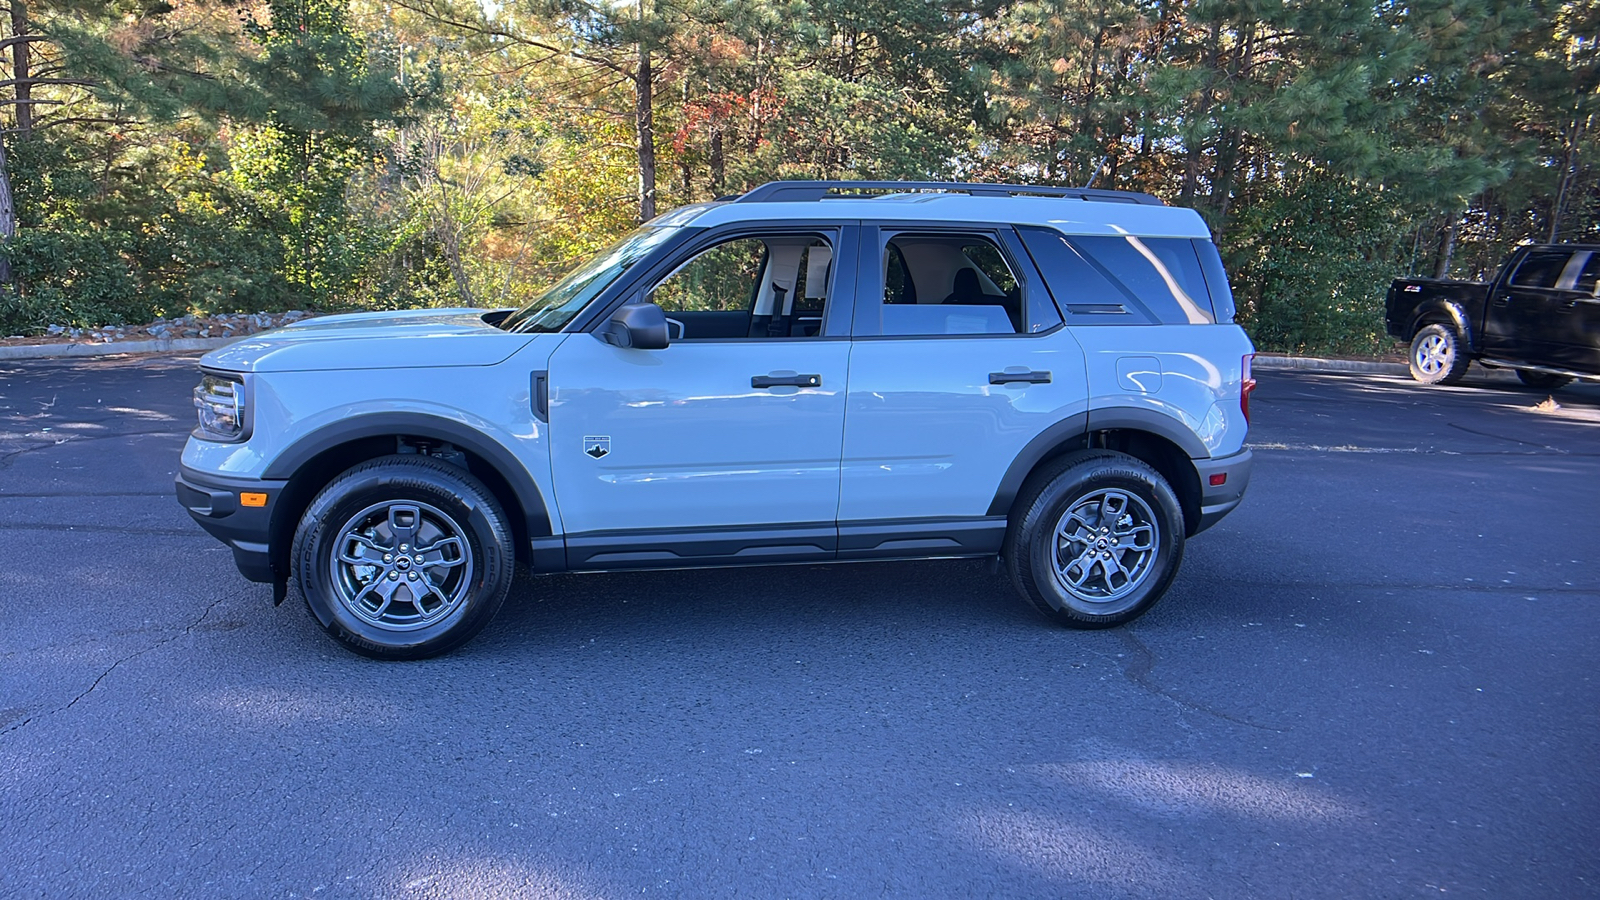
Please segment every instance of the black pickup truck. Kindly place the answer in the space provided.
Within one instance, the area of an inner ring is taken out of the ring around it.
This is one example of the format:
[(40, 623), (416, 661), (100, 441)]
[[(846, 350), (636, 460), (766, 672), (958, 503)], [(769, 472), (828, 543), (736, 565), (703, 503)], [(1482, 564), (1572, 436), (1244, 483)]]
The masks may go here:
[(1600, 380), (1600, 245), (1527, 245), (1514, 251), (1493, 279), (1487, 283), (1429, 279), (1395, 280), (1385, 300), (1387, 333), (1410, 342), (1410, 371), (1417, 380), (1431, 385), (1459, 382), (1473, 359), (1486, 366), (1514, 369), (1527, 386), (1555, 389), (1577, 378)]

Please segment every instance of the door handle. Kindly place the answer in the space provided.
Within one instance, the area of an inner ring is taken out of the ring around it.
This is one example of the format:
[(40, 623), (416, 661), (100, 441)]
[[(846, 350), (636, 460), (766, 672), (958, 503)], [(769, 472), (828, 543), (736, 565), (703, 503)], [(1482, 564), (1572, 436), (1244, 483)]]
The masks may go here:
[(531, 402), (534, 415), (541, 422), (549, 423), (548, 370), (539, 370), (532, 373), (531, 384)]
[(991, 385), (1001, 385), (1011, 383), (1025, 383), (1036, 384), (1051, 383), (1053, 374), (1049, 371), (1029, 371), (1025, 372), (989, 372), (988, 380)]
[(821, 374), (800, 374), (796, 375), (765, 375), (751, 376), (751, 388), (764, 389), (782, 386), (803, 387), (820, 387), (822, 383)]

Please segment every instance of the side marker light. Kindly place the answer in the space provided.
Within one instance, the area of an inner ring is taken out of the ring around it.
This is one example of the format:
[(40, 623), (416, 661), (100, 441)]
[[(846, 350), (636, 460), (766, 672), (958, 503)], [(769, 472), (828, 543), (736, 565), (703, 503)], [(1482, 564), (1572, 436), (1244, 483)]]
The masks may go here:
[(244, 492), (239, 495), (241, 506), (258, 508), (267, 506), (268, 495), (266, 493)]
[(1217, 473), (1209, 476), (1209, 482), (1210, 486), (1219, 486), (1225, 484), (1227, 479), (1227, 473)]

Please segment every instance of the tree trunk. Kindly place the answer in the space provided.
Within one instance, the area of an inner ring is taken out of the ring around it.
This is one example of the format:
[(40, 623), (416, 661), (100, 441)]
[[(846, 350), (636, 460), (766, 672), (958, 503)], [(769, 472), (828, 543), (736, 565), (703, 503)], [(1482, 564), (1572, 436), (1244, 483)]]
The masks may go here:
[(724, 144), (724, 126), (719, 118), (713, 114), (710, 120), (710, 157), (709, 162), (711, 186), (712, 197), (722, 196), (725, 191), (726, 171)]
[(1453, 255), (1457, 232), (1457, 225), (1453, 222), (1443, 229), (1441, 236), (1441, 241), (1438, 252), (1434, 278), (1439, 279), (1447, 279)]
[(1561, 158), (1562, 166), (1557, 192), (1552, 202), (1550, 226), (1547, 235), (1547, 243), (1556, 243), (1558, 239), (1567, 198), (1578, 168), (1578, 148), (1583, 132), (1581, 125), (1575, 120), (1567, 130), (1567, 143)]
[[(31, 135), (33, 124), (31, 62), (30, 41), (19, 40), (12, 46), (13, 68), (12, 78), (16, 81), (15, 89), (16, 129), (21, 138), (26, 139)], [(12, 0), (10, 14), (13, 37), (19, 38), (30, 34), (26, 0)]]
[[(1213, 230), (1216, 239), (1221, 240), (1231, 207), (1232, 194), (1240, 161), (1243, 133), (1237, 126), (1226, 126), (1217, 149), (1215, 170), (1211, 179), (1212, 191)], [(1241, 29), (1241, 39), (1231, 58), (1228, 75), (1229, 81), (1235, 84), (1243, 83), (1249, 76), (1253, 63), (1255, 27), (1247, 22)]]
[(1220, 240), (1231, 208), (1231, 198), (1242, 137), (1240, 130), (1236, 128), (1226, 128), (1219, 146), (1216, 167), (1212, 181), (1212, 201), (1211, 206), (1215, 219), (1212, 223), (1215, 238)]
[[(16, 292), (10, 258), (9, 246), (17, 231), (17, 219), (4, 140), (0, 138), (0, 285), (6, 293), (14, 296)], [(32, 82), (30, 41), (20, 40), (12, 45), (13, 77), (15, 84), (16, 133), (20, 139), (28, 139), (33, 128)], [(25, 0), (12, 0), (10, 14), (13, 37), (22, 37), (29, 34), (28, 10)]]
[(639, 48), (639, 58), (634, 81), (636, 105), (635, 116), (638, 150), (639, 194), (640, 222), (648, 221), (656, 216), (656, 161), (653, 130), (653, 79), (650, 48), (642, 42)]
[(8, 294), (16, 295), (9, 255), (9, 246), (16, 233), (17, 224), (5, 147), (5, 140), (0, 138), (0, 284)]

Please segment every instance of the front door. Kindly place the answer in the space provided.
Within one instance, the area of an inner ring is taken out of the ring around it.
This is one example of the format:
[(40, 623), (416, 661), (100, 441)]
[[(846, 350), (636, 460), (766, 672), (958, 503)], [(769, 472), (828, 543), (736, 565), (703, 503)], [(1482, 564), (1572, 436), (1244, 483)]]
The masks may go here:
[(1560, 289), (1563, 282), (1570, 286), (1574, 274), (1568, 272), (1574, 255), (1567, 249), (1540, 249), (1527, 252), (1507, 278), (1497, 283), (1489, 297), (1484, 329), (1484, 356), (1564, 368), (1566, 350), (1563, 346), (1566, 328), (1572, 321), (1571, 291)]
[(663, 350), (624, 349), (603, 342), (592, 334), (575, 335), (556, 349), (550, 364), (550, 427), (554, 484), (565, 527), (569, 567), (576, 569), (833, 558), (849, 343), (846, 335), (829, 335), (824, 323), (832, 289), (849, 281), (834, 272), (842, 229), (800, 233), (755, 233), (736, 236), (694, 250), (677, 268), (644, 289), (642, 297), (663, 307), (669, 317), (671, 344)]

